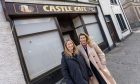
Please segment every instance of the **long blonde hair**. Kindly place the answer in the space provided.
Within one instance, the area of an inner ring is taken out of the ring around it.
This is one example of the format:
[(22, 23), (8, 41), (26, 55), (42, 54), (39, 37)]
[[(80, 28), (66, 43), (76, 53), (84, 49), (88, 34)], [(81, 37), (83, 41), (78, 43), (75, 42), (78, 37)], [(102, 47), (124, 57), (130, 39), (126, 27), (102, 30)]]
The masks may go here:
[(74, 42), (70, 39), (69, 39), (65, 41), (64, 48), (64, 52), (66, 55), (67, 56), (73, 57), (71, 56), (73, 56), (71, 52), (68, 50), (67, 46), (67, 42), (70, 41), (73, 43), (74, 48), (72, 49), (74, 49), (73, 52), (74, 56), (79, 53), (78, 49)]
[(85, 36), (86, 38), (87, 44), (91, 47), (93, 47), (93, 45), (92, 41), (88, 35), (84, 33), (80, 33), (79, 36), (79, 40), (80, 38), (80, 36)]

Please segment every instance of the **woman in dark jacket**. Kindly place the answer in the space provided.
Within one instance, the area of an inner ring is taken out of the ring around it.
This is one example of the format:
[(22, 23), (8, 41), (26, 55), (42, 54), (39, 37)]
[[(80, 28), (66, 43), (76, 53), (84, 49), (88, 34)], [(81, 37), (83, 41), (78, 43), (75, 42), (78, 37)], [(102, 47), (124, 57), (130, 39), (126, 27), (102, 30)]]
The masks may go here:
[(89, 69), (86, 64), (85, 60), (84, 59), (80, 54), (76, 46), (73, 41), (69, 39), (70, 40), (67, 40), (64, 46), (65, 46), (65, 49), (63, 53), (62, 51), (62, 57), (61, 61), (62, 71), (64, 78), (64, 79), (66, 82), (66, 84), (89, 84), (89, 79), (91, 75), (90, 75), (91, 73)]

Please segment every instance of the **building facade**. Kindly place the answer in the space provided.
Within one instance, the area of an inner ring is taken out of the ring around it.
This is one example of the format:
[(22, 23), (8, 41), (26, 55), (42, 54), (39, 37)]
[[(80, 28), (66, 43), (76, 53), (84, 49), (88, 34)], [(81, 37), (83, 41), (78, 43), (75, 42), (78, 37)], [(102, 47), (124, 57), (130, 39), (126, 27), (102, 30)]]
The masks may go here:
[[(1, 1), (0, 17), (2, 17), (0, 24), (0, 30), (3, 32), (0, 32), (0, 46), (2, 50), (2, 53), (0, 61), (2, 61), (1, 67), (3, 71), (2, 71), (0, 75), (0, 79), (3, 84), (54, 84), (59, 81), (62, 77), (60, 64), (61, 62), (61, 52), (64, 50), (63, 45), (66, 39), (71, 38), (77, 46), (79, 43), (78, 36), (81, 32), (89, 34), (91, 38), (95, 40), (103, 51), (107, 51), (115, 47), (115, 43), (120, 41), (131, 33), (131, 30), (119, 5), (119, 4), (114, 6), (109, 3), (103, 4), (105, 2), (99, 1), (80, 0), (60, 1), (34, 0), (4, 0)], [(106, 5), (107, 10), (103, 5)], [(3, 74), (7, 73), (7, 75)]]
[(122, 2), (125, 13), (132, 28), (139, 27), (140, 25), (140, 0), (126, 0), (122, 1)]
[(105, 19), (106, 21), (111, 34), (112, 38), (114, 37), (114, 41), (117, 42), (122, 39), (126, 37), (126, 36), (130, 34), (131, 30), (131, 28), (125, 15), (121, 4), (119, 0), (99, 0), (103, 13), (105, 17)]

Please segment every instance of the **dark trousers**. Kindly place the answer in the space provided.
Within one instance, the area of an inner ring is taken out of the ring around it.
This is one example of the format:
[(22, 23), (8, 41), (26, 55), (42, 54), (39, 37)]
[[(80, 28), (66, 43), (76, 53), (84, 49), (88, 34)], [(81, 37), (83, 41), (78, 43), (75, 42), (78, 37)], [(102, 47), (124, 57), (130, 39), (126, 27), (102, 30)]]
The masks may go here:
[(94, 65), (90, 62), (90, 65), (93, 72), (97, 79), (99, 83), (100, 84), (108, 84), (106, 82), (98, 71)]

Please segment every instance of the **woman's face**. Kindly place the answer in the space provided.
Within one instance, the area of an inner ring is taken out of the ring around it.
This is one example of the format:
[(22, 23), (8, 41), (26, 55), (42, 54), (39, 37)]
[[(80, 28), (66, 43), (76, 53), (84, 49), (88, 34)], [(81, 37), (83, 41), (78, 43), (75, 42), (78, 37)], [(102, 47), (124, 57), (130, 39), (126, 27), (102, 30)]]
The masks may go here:
[(86, 45), (87, 44), (87, 40), (85, 36), (86, 35), (81, 35), (80, 37), (80, 41), (82, 45)]
[(73, 50), (74, 46), (72, 41), (68, 41), (66, 45), (66, 47), (67, 47), (69, 51)]

